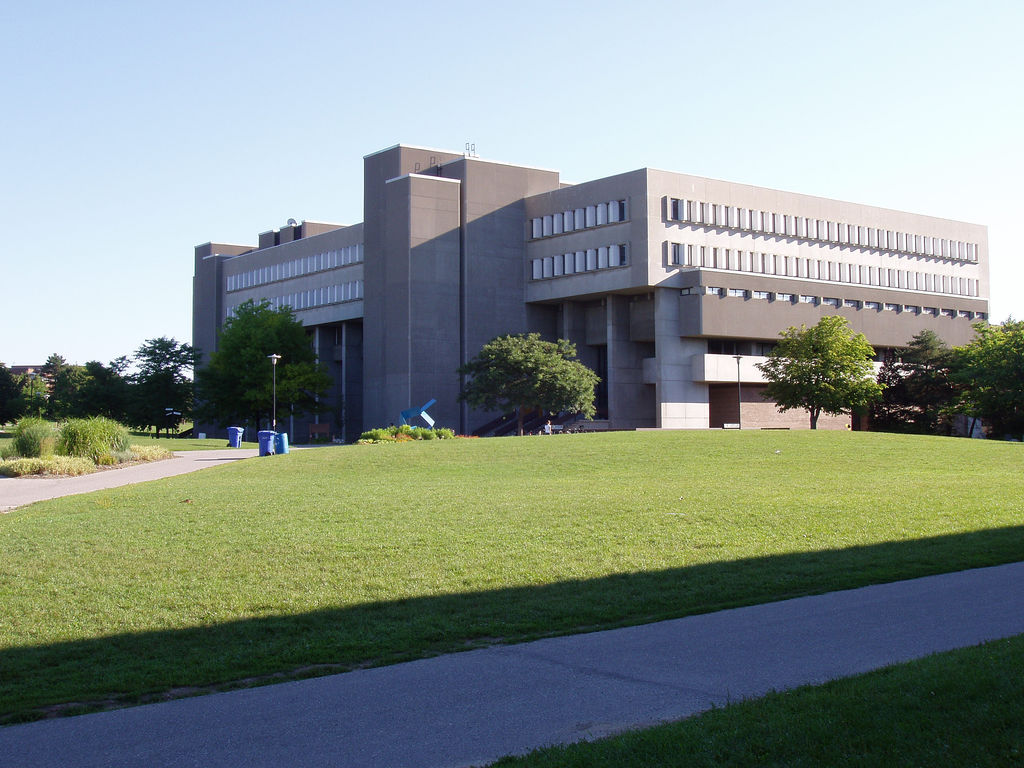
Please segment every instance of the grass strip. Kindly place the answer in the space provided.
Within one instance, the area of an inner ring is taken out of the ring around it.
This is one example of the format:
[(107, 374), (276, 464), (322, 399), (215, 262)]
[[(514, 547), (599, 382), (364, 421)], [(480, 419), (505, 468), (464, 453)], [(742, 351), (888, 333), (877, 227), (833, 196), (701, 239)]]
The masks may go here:
[(869, 433), (652, 432), (330, 447), (247, 461), (161, 481), (39, 503), (0, 517), (0, 719), (32, 718), (73, 701), (88, 706), (146, 700), (170, 690), (306, 675), (548, 635), (626, 625), (815, 593), (1024, 559), (1024, 445)]
[(1024, 764), (1024, 635), (976, 647), (949, 652), (820, 686), (806, 687), (720, 708), (683, 721), (592, 742), (540, 750), (523, 757), (505, 758), (494, 765), (504, 768), (693, 768), (731, 766), (786, 766), (790, 768), (829, 766), (911, 768), (922, 766), (1007, 766)]

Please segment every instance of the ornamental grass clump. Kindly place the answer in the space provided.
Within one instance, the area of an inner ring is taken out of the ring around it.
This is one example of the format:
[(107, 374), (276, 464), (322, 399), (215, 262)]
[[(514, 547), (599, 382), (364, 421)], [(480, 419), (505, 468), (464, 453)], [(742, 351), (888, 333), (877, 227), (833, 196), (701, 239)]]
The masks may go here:
[(4, 457), (37, 458), (54, 454), (55, 436), (54, 427), (50, 422), (38, 417), (24, 417), (18, 421), (12, 431), (13, 439), (7, 451), (9, 455)]
[(29, 475), (77, 476), (93, 472), (96, 468), (92, 460), (84, 458), (50, 455), (44, 457), (22, 458), (15, 458), (0, 462), (0, 475), (8, 477), (17, 477)]
[(87, 458), (98, 464), (109, 464), (116, 463), (115, 454), (129, 450), (129, 433), (126, 427), (113, 420), (103, 417), (89, 417), (91, 418), (69, 420), (61, 426), (57, 446), (57, 452), (66, 456)]

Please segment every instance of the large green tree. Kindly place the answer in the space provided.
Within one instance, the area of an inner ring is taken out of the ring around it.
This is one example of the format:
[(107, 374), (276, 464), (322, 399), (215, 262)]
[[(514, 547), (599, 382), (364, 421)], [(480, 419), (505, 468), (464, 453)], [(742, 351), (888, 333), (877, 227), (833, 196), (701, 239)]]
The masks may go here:
[(779, 410), (806, 409), (810, 416), (810, 428), (815, 430), (821, 413), (837, 415), (866, 405), (880, 395), (882, 389), (876, 381), (872, 360), (875, 352), (862, 334), (852, 332), (845, 318), (834, 315), (822, 318), (814, 327), (792, 327), (780, 333), (780, 339), (766, 361), (757, 365), (769, 382), (764, 397), (775, 401)]
[(924, 330), (914, 336), (906, 346), (893, 350), (887, 357), (878, 377), (878, 382), (883, 388), (882, 396), (873, 407), (873, 425), (881, 429), (927, 433), (946, 433), (950, 432), (949, 411), (957, 396), (956, 388), (951, 377), (952, 351), (932, 330)]
[(975, 323), (976, 336), (971, 342), (954, 350), (952, 379), (959, 385), (960, 393), (958, 408), (969, 415), (983, 419), (990, 424), (994, 434), (1021, 437), (1024, 433), (1024, 322), (1011, 319), (995, 326), (984, 323)]
[(218, 349), (210, 355), (208, 366), (197, 371), (197, 415), (225, 427), (231, 424), (259, 424), (261, 419), (270, 422), (273, 384), (273, 369), (269, 354), (281, 355), (276, 371), (278, 418), (289, 413), (323, 413), (322, 401), (330, 385), (330, 378), (316, 359), (309, 337), (288, 306), (274, 310), (266, 300), (258, 303), (250, 300), (240, 305), (225, 323), (218, 338)]
[(17, 379), (4, 364), (0, 362), (0, 425), (15, 421), (23, 414), (23, 404), (20, 397), (21, 387)]
[(158, 436), (161, 428), (169, 431), (191, 415), (193, 404), (194, 388), (192, 374), (196, 364), (197, 354), (192, 346), (167, 337), (146, 340), (135, 353), (133, 360), (137, 369), (129, 378), (130, 383), (129, 420), (136, 426), (142, 428), (154, 427)]
[(487, 343), (473, 359), (457, 370), (461, 375), (469, 377), (459, 398), (474, 407), (489, 410), (517, 410), (517, 434), (523, 435), (523, 414), (526, 409), (539, 409), (546, 412), (574, 411), (590, 418), (595, 414), (595, 388), (600, 380), (595, 373), (577, 360), (575, 345), (564, 339), (553, 342), (543, 341), (538, 333), (499, 336)]

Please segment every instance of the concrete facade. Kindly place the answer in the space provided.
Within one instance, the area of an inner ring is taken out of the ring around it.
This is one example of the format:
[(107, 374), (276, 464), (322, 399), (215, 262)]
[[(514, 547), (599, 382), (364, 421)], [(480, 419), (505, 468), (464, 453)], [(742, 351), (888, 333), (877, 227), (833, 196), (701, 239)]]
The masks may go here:
[[(331, 413), (309, 420), (330, 421), (334, 435), (351, 441), (364, 429), (398, 421), (399, 411), (437, 398), (431, 413), (438, 423), (468, 434), (494, 418), (457, 402), (461, 384), (456, 370), (495, 335), (531, 331), (576, 342), (580, 358), (603, 378), (598, 395), (599, 421), (611, 428), (709, 428), (742, 421), (744, 427), (807, 426), (805, 414), (782, 414), (759, 397), (764, 383), (756, 366), (784, 328), (813, 324), (826, 314), (841, 314), (878, 349), (902, 346), (917, 332), (930, 328), (950, 345), (963, 344), (973, 335), (972, 322), (988, 319), (988, 233), (984, 226), (645, 168), (575, 185), (564, 184), (556, 171), (495, 162), (439, 150), (398, 145), (364, 158), (364, 223), (348, 226), (303, 221), (260, 234), (257, 246), (206, 244), (195, 248), (194, 344), (206, 353), (216, 348), (217, 331), (236, 305), (250, 298), (291, 305), (335, 379)], [(849, 419), (823, 419), (821, 426), (845, 426)], [(292, 425), (293, 441), (303, 437), (304, 424)], [(743, 385), (742, 412), (738, 411), (737, 376)]]

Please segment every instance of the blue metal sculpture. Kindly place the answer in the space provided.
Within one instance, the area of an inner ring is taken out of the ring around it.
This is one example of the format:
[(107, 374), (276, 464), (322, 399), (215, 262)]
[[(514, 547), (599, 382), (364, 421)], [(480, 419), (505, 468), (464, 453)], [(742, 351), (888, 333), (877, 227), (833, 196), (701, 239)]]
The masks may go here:
[(400, 424), (404, 425), (409, 423), (410, 420), (419, 416), (426, 422), (431, 429), (434, 427), (434, 419), (429, 416), (427, 409), (436, 403), (436, 399), (432, 399), (420, 408), (411, 408), (401, 411), (400, 416)]

